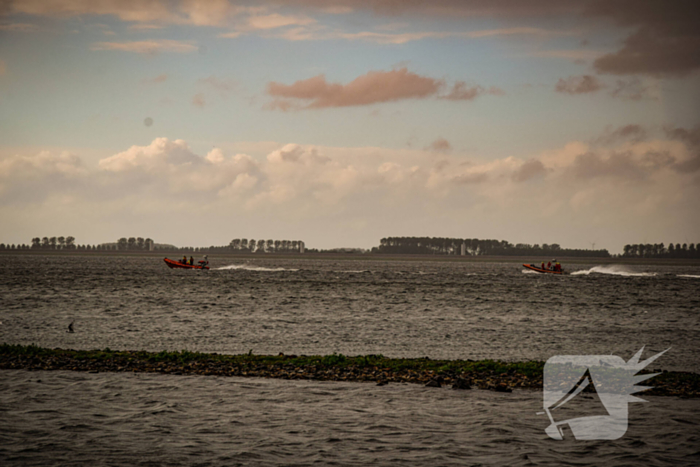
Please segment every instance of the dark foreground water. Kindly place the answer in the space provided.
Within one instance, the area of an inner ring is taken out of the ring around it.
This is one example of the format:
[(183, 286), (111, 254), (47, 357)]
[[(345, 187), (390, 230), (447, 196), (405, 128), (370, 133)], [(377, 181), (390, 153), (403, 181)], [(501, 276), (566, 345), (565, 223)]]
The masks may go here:
[[(528, 360), (567, 354), (618, 355), (627, 360), (645, 344), (647, 355), (671, 347), (652, 367), (700, 372), (700, 268), (679, 266), (617, 266), (577, 265), (574, 275), (560, 277), (526, 273), (515, 263), (485, 263), (406, 261), (243, 260), (214, 258), (211, 271), (169, 270), (158, 257), (6, 256), (0, 270), (0, 342), (80, 349), (109, 348), (123, 350), (191, 350), (226, 353), (289, 354), (380, 354), (393, 357)], [(649, 397), (649, 404), (630, 404), (630, 429), (620, 441), (551, 441), (544, 432), (549, 420), (534, 413), (542, 410), (542, 393), (517, 391), (511, 394), (424, 388), (416, 386), (330, 383), (152, 375), (95, 374), (6, 371), (0, 373), (0, 465), (194, 465), (379, 464), (446, 465), (697, 465), (700, 404), (695, 400)], [(73, 320), (75, 333), (65, 332)]]
[(657, 466), (699, 465), (700, 461), (700, 403), (676, 398), (648, 397), (649, 403), (630, 405), (629, 431), (616, 441), (555, 441), (545, 436), (546, 417), (535, 413), (541, 409), (541, 392), (519, 391), (509, 394), (475, 390), (459, 391), (395, 384), (379, 387), (373, 384), (131, 374), (91, 374), (64, 372), (3, 371), (0, 388), (0, 460), (3, 465), (223, 465), (343, 465), (366, 466), (412, 465), (419, 466), (474, 465), (523, 466), (602, 465)]

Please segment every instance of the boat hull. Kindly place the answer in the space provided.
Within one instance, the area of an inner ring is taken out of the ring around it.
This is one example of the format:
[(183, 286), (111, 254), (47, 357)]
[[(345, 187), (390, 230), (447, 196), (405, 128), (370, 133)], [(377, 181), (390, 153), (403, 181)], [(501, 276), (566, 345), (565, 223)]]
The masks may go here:
[(552, 274), (563, 275), (567, 273), (563, 271), (555, 271), (551, 270), (543, 269), (532, 264), (523, 264), (523, 267), (541, 273), (548, 274)]
[(179, 269), (204, 269), (208, 270), (210, 268), (206, 265), (196, 265), (184, 264), (178, 261), (169, 259), (164, 257), (164, 261), (170, 268)]

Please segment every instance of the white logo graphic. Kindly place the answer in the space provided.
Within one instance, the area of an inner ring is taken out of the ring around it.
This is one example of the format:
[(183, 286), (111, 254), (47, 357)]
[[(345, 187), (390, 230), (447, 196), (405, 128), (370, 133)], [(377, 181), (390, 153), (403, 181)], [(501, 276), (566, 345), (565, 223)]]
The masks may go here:
[[(544, 430), (552, 439), (564, 440), (564, 428), (567, 424), (576, 440), (615, 440), (626, 434), (628, 423), (628, 402), (646, 402), (631, 394), (650, 388), (634, 385), (658, 374), (635, 375), (641, 370), (665, 353), (668, 349), (640, 362), (644, 346), (627, 362), (617, 356), (610, 355), (566, 356), (555, 356), (548, 359), (544, 366), (543, 383), (543, 403), (545, 412), (552, 423)], [(560, 419), (575, 413), (577, 402), (582, 403), (588, 415), (568, 418), (557, 422), (555, 416)], [(590, 415), (590, 405), (596, 406), (601, 415)], [(589, 388), (586, 393), (581, 394), (585, 388)], [(563, 406), (568, 403), (575, 408)]]

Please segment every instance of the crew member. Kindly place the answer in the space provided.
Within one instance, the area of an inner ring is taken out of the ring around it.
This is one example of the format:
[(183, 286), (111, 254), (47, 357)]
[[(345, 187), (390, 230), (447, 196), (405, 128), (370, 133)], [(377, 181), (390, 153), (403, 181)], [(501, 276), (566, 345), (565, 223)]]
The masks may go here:
[(189, 262), (190, 265), (194, 265), (194, 260), (192, 256), (191, 255)]

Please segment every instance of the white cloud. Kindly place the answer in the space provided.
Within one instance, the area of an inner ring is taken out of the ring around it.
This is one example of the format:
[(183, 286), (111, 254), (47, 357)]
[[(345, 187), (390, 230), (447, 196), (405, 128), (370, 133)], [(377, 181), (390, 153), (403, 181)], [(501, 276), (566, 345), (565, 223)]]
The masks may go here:
[(652, 217), (666, 234), (700, 222), (688, 199), (700, 196), (697, 173), (684, 169), (696, 154), (686, 141), (657, 138), (608, 139), (595, 145), (573, 142), (561, 148), (525, 159), (510, 157), (493, 160), (482, 160), (452, 153), (437, 154), (430, 150), (397, 150), (378, 148), (341, 148), (286, 144), (259, 158), (214, 147), (207, 155), (197, 155), (185, 141), (157, 138), (148, 145), (133, 147), (101, 160), (96, 168), (86, 168), (77, 156), (67, 153), (53, 155), (44, 151), (34, 156), (11, 156), (0, 160), (0, 212), (28, 202), (84, 211), (102, 199), (101, 217), (109, 211), (114, 219), (143, 218), (144, 225), (159, 226), (166, 215), (220, 222), (221, 228), (245, 218), (250, 225), (306, 225), (330, 232), (342, 225), (364, 226), (373, 238), (392, 233), (441, 235), (448, 226), (471, 225), (468, 237), (501, 237), (514, 241), (519, 239), (502, 232), (522, 232), (521, 226), (548, 225), (548, 242), (579, 236), (581, 229), (611, 227), (629, 235), (619, 241), (633, 242), (632, 232), (644, 225), (639, 216)]

